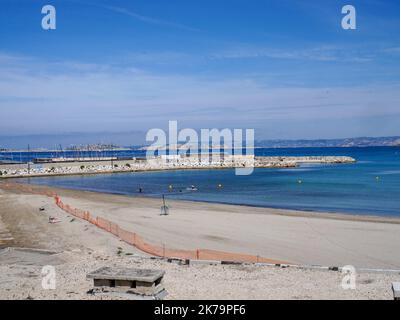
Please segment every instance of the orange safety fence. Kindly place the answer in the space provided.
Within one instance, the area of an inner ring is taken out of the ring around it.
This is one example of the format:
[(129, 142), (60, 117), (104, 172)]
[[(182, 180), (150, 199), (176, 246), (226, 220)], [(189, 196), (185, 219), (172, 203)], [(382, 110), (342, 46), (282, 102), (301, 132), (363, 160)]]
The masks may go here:
[(232, 261), (239, 262), (262, 263), (268, 263), (279, 264), (285, 262), (269, 259), (254, 255), (234, 253), (205, 249), (187, 250), (169, 249), (164, 246), (159, 246), (148, 243), (140, 236), (136, 233), (125, 230), (115, 223), (99, 216), (93, 217), (90, 212), (71, 207), (70, 205), (64, 203), (56, 193), (42, 188), (34, 188), (30, 186), (17, 183), (0, 183), (0, 189), (25, 192), (33, 194), (42, 195), (54, 198), (56, 205), (61, 209), (69, 214), (86, 221), (112, 234), (128, 244), (134, 246), (138, 249), (153, 256), (173, 258), (199, 260)]

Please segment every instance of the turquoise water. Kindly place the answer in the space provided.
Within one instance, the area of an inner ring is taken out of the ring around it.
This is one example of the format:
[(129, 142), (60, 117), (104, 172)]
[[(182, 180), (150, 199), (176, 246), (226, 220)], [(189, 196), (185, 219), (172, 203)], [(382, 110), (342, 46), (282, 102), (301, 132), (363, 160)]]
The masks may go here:
[[(234, 170), (193, 170), (128, 173), (105, 175), (37, 178), (27, 179), (24, 182), (76, 189), (130, 195), (137, 195), (153, 197), (161, 197), (164, 193), (167, 199), (179, 199), (248, 205), (302, 210), (395, 216), (400, 216), (400, 148), (392, 147), (373, 147), (369, 148), (307, 148), (285, 149), (256, 149), (256, 155), (291, 155), (295, 156), (316, 155), (343, 155), (355, 157), (358, 162), (354, 164), (324, 165), (304, 165), (298, 168), (288, 169), (256, 169), (251, 176), (236, 176)], [(192, 192), (186, 189), (191, 185), (195, 185), (199, 191)], [(172, 192), (167, 186), (173, 185)], [(143, 192), (139, 193), (139, 187)]]

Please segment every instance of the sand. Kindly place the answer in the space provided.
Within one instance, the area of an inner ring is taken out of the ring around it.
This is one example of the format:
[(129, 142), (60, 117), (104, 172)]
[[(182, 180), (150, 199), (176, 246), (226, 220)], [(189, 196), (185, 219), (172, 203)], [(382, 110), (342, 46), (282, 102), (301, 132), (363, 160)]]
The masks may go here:
[(262, 208), (183, 201), (166, 201), (170, 208), (170, 216), (160, 216), (161, 199), (155, 199), (110, 195), (72, 191), (62, 191), (63, 201), (75, 207), (87, 210), (117, 223), (128, 230), (136, 232), (153, 243), (175, 249), (210, 249), (258, 255), (268, 258), (299, 264), (311, 264), (331, 266), (353, 265), (357, 267), (378, 268), (400, 268), (400, 220), (392, 219), (324, 214)]
[[(120, 266), (161, 269), (166, 271), (165, 286), (169, 294), (167, 299), (392, 299), (391, 282), (400, 280), (400, 273), (389, 274), (358, 272), (356, 290), (344, 290), (340, 287), (342, 276), (339, 272), (258, 266), (211, 266), (207, 265), (181, 266), (157, 260), (151, 260), (145, 255), (111, 235), (87, 223), (69, 216), (54, 205), (52, 199), (42, 196), (22, 194), (0, 191), (0, 212), (3, 228), (7, 229), (14, 239), (6, 245), (51, 250), (58, 253), (53, 256), (57, 274), (57, 290), (43, 290), (41, 286), (41, 270), (45, 261), (2, 261), (0, 254), (0, 299), (115, 299), (115, 296), (103, 297), (93, 296), (87, 293), (92, 287), (92, 282), (86, 279), (86, 274), (102, 266)], [(205, 248), (259, 254), (267, 257), (298, 263), (337, 265), (353, 264), (360, 267), (400, 268), (399, 245), (400, 224), (396, 220), (380, 221), (355, 221), (353, 216), (344, 221), (340, 215), (330, 219), (325, 216), (317, 217), (313, 214), (258, 208), (177, 201), (168, 201), (171, 208), (171, 216), (159, 217), (160, 200), (146, 199), (63, 190), (58, 190), (64, 201), (115, 221), (127, 228), (138, 232), (150, 240), (164, 242), (173, 248)], [(55, 224), (48, 224), (49, 215), (57, 218), (62, 222)], [(44, 207), (46, 211), (39, 211), (39, 207)]]

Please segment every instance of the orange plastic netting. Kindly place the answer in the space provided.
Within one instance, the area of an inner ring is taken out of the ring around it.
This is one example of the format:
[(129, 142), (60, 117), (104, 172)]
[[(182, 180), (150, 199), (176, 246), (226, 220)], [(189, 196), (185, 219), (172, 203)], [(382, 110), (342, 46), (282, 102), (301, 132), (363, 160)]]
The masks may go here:
[(153, 256), (184, 259), (208, 260), (225, 261), (246, 262), (255, 263), (260, 262), (277, 264), (283, 262), (247, 254), (232, 253), (220, 251), (203, 249), (191, 250), (170, 249), (163, 246), (159, 246), (148, 243), (140, 236), (136, 233), (125, 230), (115, 223), (99, 216), (95, 217), (90, 212), (71, 207), (70, 205), (64, 203), (61, 199), (55, 192), (44, 189), (45, 188), (34, 187), (17, 183), (0, 183), (0, 189), (25, 192), (32, 194), (42, 195), (54, 198), (56, 205), (64, 211), (78, 218), (85, 220), (94, 225), (112, 234), (127, 243), (134, 246), (138, 249)]

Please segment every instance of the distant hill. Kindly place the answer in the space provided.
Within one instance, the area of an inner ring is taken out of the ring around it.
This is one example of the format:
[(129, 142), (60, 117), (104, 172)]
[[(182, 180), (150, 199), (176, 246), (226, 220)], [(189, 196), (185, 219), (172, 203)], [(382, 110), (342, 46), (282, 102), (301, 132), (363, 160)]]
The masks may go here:
[(391, 137), (359, 137), (355, 138), (335, 139), (302, 140), (265, 140), (255, 142), (256, 147), (277, 148), (285, 148), (308, 147), (358, 147), (381, 146), (400, 146), (400, 136), (395, 136)]
[[(85, 145), (96, 144), (96, 146), (105, 144), (110, 145), (130, 146), (129, 148), (146, 150), (148, 146), (141, 141), (145, 133), (139, 131), (135, 132), (131, 132), (109, 133), (108, 132), (96, 133), (75, 133), (55, 135), (8, 136), (0, 136), (0, 151), (27, 149), (28, 144), (30, 144), (30, 150), (60, 150), (60, 144), (64, 149), (73, 149), (76, 145), (81, 150), (87, 150), (88, 146), (81, 148), (78, 146)], [(389, 137), (361, 137), (340, 139), (292, 140), (257, 140), (254, 147), (277, 148), (321, 147), (357, 147), (380, 146), (400, 146), (400, 136), (393, 136)]]

